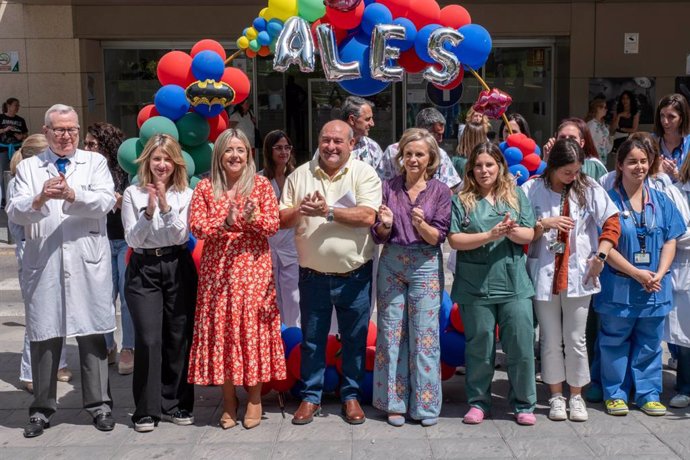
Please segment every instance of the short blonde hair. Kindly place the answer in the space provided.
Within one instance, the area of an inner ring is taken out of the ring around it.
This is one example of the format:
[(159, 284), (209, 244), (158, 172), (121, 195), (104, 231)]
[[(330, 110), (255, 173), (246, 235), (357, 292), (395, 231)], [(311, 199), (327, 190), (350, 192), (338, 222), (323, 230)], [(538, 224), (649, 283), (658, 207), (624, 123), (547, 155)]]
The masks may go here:
[(440, 163), (440, 154), (438, 145), (434, 137), (428, 130), (420, 128), (408, 128), (403, 134), (398, 145), (398, 152), (396, 156), (396, 159), (400, 165), (400, 174), (405, 172), (403, 161), (405, 147), (411, 142), (422, 141), (426, 143), (429, 149), (430, 158), (425, 175), (426, 179), (433, 177)]
[(139, 165), (138, 169), (139, 187), (144, 187), (149, 184), (154, 182), (150, 167), (151, 158), (156, 151), (160, 149), (164, 153), (169, 156), (175, 166), (172, 177), (172, 188), (180, 192), (184, 191), (188, 187), (187, 169), (181, 149), (180, 144), (172, 136), (165, 134), (156, 134), (148, 140), (140, 156), (136, 161)]
[(13, 177), (15, 175), (17, 166), (21, 160), (34, 156), (44, 151), (48, 148), (47, 140), (44, 134), (34, 134), (27, 137), (22, 144), (21, 148), (15, 152), (10, 162), (10, 171)]
[(229, 143), (232, 138), (237, 138), (244, 144), (247, 154), (247, 164), (237, 184), (237, 191), (239, 196), (248, 197), (254, 188), (256, 169), (251, 147), (248, 139), (244, 132), (238, 129), (229, 128), (225, 130), (219, 135), (214, 144), (211, 169), (211, 181), (215, 199), (220, 199), (224, 193), (228, 190), (228, 184), (224, 169), (222, 165), (222, 158)]

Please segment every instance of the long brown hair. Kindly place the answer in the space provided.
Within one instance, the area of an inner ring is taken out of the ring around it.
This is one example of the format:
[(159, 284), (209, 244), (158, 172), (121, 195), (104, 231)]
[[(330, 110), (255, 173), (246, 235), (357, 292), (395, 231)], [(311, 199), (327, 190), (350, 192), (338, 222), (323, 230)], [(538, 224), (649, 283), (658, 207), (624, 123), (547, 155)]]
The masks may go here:
[(562, 128), (568, 125), (575, 126), (580, 133), (580, 137), (583, 141), (582, 149), (583, 149), (585, 158), (592, 158), (601, 159), (593, 140), (590, 130), (585, 121), (579, 118), (573, 117), (564, 119), (559, 126), (557, 132), (560, 132)]
[(140, 156), (135, 162), (139, 164), (138, 171), (139, 187), (144, 187), (149, 184), (154, 182), (150, 167), (151, 158), (156, 151), (160, 149), (164, 153), (169, 156), (175, 166), (172, 176), (172, 183), (171, 188), (179, 192), (183, 191), (188, 187), (187, 169), (186, 164), (182, 155), (180, 144), (172, 136), (165, 134), (156, 134), (148, 140)]
[(456, 152), (460, 156), (466, 158), (475, 146), (487, 140), (487, 134), (485, 128), (482, 124), (471, 123), (467, 123), (460, 138)]
[(477, 202), (482, 199), (479, 186), (475, 178), (473, 169), (480, 154), (487, 154), (493, 158), (498, 165), (499, 169), (496, 181), (493, 186), (493, 190), (496, 202), (503, 202), (519, 213), (520, 209), (515, 183), (509, 171), (505, 158), (497, 145), (488, 141), (477, 145), (472, 151), (468, 159), (465, 176), (462, 189), (458, 197), (467, 213), (471, 212), (476, 206)]
[[(584, 151), (576, 141), (569, 138), (565, 138), (556, 141), (549, 155), (546, 167), (541, 177), (543, 178), (545, 184), (550, 188), (552, 187), (552, 178), (554, 173), (560, 168), (575, 163), (584, 164), (585, 156)], [(586, 205), (586, 189), (591, 185), (588, 178), (580, 168), (580, 170), (574, 180), (568, 188), (568, 195), (573, 192), (581, 208)]]
[(680, 94), (675, 93), (663, 97), (659, 102), (655, 111), (654, 128), (654, 132), (659, 138), (663, 138), (664, 134), (664, 130), (661, 121), (660, 111), (666, 107), (671, 107), (679, 113), (681, 120), (679, 127), (679, 129), (681, 136), (687, 136), (690, 132), (690, 110), (686, 98)]
[[(294, 149), (294, 147), (288, 135), (283, 130), (272, 130), (264, 137), (263, 150), (263, 154), (264, 164), (263, 175), (270, 180), (275, 178), (275, 174), (276, 166), (273, 157), (273, 146), (282, 139), (286, 139), (288, 145)], [(289, 160), (286, 166), (285, 176), (289, 175), (295, 168), (295, 157), (293, 152), (291, 151)]]
[(251, 193), (254, 187), (255, 181), (256, 168), (252, 154), (252, 149), (247, 137), (241, 130), (230, 128), (222, 132), (218, 137), (214, 145), (211, 170), (211, 180), (214, 196), (216, 200), (220, 199), (228, 189), (228, 183), (224, 169), (222, 165), (222, 158), (229, 143), (232, 138), (238, 138), (244, 145), (247, 153), (247, 164), (237, 184), (237, 195), (244, 197), (248, 197)]

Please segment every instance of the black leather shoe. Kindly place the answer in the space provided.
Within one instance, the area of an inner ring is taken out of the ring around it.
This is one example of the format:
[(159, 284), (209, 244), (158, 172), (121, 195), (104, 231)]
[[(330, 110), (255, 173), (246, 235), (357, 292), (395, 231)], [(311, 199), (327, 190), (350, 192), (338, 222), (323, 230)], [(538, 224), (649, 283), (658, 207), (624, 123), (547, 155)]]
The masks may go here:
[(24, 437), (31, 438), (39, 436), (44, 433), (44, 429), (48, 429), (50, 427), (50, 423), (43, 420), (43, 419), (36, 417), (31, 417), (28, 424), (24, 427)]
[(112, 431), (115, 425), (115, 421), (110, 412), (101, 412), (94, 417), (93, 421), (96, 428), (101, 431)]

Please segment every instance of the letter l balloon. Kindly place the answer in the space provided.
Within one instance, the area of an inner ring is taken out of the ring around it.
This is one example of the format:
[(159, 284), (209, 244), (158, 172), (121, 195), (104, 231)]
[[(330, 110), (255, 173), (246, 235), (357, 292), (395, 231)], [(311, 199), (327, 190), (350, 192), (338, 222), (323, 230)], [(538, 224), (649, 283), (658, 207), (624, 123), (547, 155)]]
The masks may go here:
[(321, 61), (325, 76), (328, 81), (340, 81), (361, 78), (359, 62), (356, 61), (344, 63), (339, 59), (335, 34), (330, 24), (321, 24), (315, 29), (318, 36), (318, 43), (321, 59)]

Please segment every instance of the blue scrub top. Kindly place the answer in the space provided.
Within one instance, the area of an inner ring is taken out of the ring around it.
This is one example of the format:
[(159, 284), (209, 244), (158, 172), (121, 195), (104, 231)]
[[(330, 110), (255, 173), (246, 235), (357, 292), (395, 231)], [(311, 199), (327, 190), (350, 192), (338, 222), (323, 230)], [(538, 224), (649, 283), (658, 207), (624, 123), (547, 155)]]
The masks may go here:
[[(635, 220), (630, 215), (624, 216), (626, 210), (633, 212), (624, 205), (622, 197), (616, 186), (607, 193), (622, 212), (619, 215), (621, 235), (616, 249), (632, 264), (638, 268), (657, 272), (662, 248), (666, 241), (675, 239), (684, 234), (687, 229), (680, 213), (675, 205), (666, 194), (646, 187), (649, 197), (645, 206), (646, 232), (646, 250), (651, 256), (651, 264), (635, 264), (634, 254), (641, 251), (635, 221), (641, 223), (641, 213), (635, 213)], [(600, 275), (601, 291), (594, 299), (594, 309), (599, 313), (619, 317), (650, 317), (665, 316), (672, 308), (672, 288), (671, 279), (668, 273), (662, 278), (661, 291), (654, 293), (649, 293), (635, 280), (615, 270), (607, 264)]]

